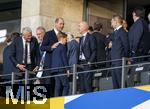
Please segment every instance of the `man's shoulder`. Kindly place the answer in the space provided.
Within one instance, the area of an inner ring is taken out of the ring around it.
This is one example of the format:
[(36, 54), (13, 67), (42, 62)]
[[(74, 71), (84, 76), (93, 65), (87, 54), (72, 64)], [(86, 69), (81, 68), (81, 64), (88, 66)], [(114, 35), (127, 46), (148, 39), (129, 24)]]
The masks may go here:
[(47, 31), (46, 34), (53, 34), (55, 32), (53, 28), (52, 30)]

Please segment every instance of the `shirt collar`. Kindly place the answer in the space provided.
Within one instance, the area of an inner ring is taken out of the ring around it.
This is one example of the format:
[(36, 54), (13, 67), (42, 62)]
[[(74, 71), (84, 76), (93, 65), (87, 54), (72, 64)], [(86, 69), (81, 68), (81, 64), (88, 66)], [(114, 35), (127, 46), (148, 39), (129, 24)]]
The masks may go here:
[(26, 41), (22, 35), (22, 39), (25, 44)]
[(118, 30), (123, 26), (122, 25), (118, 26), (115, 30), (114, 28), (114, 31)]
[(59, 32), (55, 27), (54, 29), (56, 36)]
[(85, 36), (86, 36), (88, 32), (86, 32), (82, 35)]

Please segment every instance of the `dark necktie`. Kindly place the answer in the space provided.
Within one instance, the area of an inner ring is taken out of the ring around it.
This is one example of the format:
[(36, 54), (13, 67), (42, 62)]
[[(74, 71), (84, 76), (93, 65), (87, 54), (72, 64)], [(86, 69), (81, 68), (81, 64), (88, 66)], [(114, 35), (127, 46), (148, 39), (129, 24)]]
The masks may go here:
[(81, 48), (83, 48), (85, 40), (85, 36), (84, 35), (81, 41)]
[(24, 64), (27, 65), (27, 61), (28, 51), (28, 46), (26, 41), (25, 44), (25, 55), (24, 53), (25, 57), (24, 60)]

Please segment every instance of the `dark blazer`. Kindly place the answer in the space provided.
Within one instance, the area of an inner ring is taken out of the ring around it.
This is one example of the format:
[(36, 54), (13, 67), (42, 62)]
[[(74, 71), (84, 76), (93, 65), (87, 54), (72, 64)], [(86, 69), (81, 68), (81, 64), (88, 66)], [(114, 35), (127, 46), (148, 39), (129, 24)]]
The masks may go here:
[(96, 43), (96, 61), (98, 62), (107, 60), (106, 59), (106, 53), (105, 48), (106, 36), (104, 35), (99, 32), (95, 32), (91, 35), (95, 37)]
[(121, 59), (123, 57), (128, 57), (129, 45), (128, 40), (128, 36), (126, 31), (121, 27), (120, 29), (113, 33), (112, 40), (112, 45), (111, 54), (111, 58), (112, 60), (117, 59)]
[(76, 64), (78, 63), (79, 56), (78, 58), (79, 54), (79, 43), (75, 40), (71, 40), (73, 41), (68, 42), (67, 47), (67, 52), (68, 62), (69, 66), (73, 66), (71, 65)]
[[(52, 61), (51, 68), (62, 67), (68, 66), (67, 54), (67, 50), (66, 45), (60, 44), (59, 44), (57, 48), (53, 50), (52, 57)], [(63, 70), (58, 70), (61, 71)]]
[[(84, 44), (81, 48), (86, 59), (86, 61), (91, 62), (95, 62), (96, 53), (96, 49), (95, 38), (91, 35), (88, 33), (87, 33), (84, 43)], [(83, 41), (83, 37), (82, 36), (80, 40), (80, 44), (81, 46), (81, 41)]]
[[(12, 72), (18, 72), (18, 71), (10, 59), (11, 45), (12, 44), (9, 45), (4, 48), (3, 55), (3, 75), (8, 74), (12, 74)], [(11, 79), (11, 76), (6, 76), (2, 79)]]
[[(15, 38), (12, 44), (11, 49), (10, 58), (14, 65), (17, 66), (17, 64), (24, 64), (22, 63), (23, 61), (23, 49), (24, 51), (23, 46), (23, 42), (22, 37), (19, 37)], [(40, 58), (39, 53), (39, 47), (37, 39), (34, 37), (32, 37), (30, 44), (31, 61), (31, 65), (34, 67), (38, 65), (39, 65), (39, 59), (40, 61), (39, 56)]]
[(54, 30), (53, 30), (46, 32), (41, 46), (41, 51), (46, 51), (46, 53), (44, 65), (46, 68), (51, 68), (52, 54), (53, 49), (51, 47), (54, 43), (58, 42), (58, 40)]
[[(131, 27), (128, 34), (129, 35), (130, 49), (130, 55), (133, 56), (137, 56), (138, 52), (140, 52), (139, 56), (140, 55), (144, 55), (149, 51), (150, 47), (150, 42), (149, 44), (150, 40), (150, 33), (148, 29), (148, 25), (145, 20), (140, 18), (140, 19), (137, 20)], [(143, 38), (145, 39), (142, 39)]]

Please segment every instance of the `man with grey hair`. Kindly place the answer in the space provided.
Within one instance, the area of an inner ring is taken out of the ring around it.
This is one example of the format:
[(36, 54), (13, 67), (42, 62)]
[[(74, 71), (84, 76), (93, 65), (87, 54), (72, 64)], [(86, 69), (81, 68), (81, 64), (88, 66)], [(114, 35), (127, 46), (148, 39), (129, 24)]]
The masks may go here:
[[(80, 40), (80, 45), (79, 60), (79, 64), (90, 64), (82, 67), (84, 68), (80, 68), (80, 71), (86, 71), (91, 70), (92, 66), (91, 68), (90, 62), (91, 63), (95, 62), (96, 52), (95, 38), (91, 36), (88, 32), (88, 30), (89, 26), (88, 26), (87, 22), (83, 22), (85, 21), (81, 22), (80, 21), (79, 27), (79, 31), (82, 36)], [(92, 85), (93, 73), (91, 72), (87, 72), (89, 73), (83, 73), (79, 74), (80, 88), (81, 93), (85, 93), (93, 91), (92, 90)]]
[(12, 44), (11, 49), (10, 58), (13, 64), (17, 67), (20, 72), (25, 71), (25, 69), (32, 71), (39, 63), (39, 55), (38, 42), (36, 38), (32, 36), (32, 32), (31, 28), (27, 27), (24, 27), (22, 30), (22, 37), (19, 37), (15, 38)]

